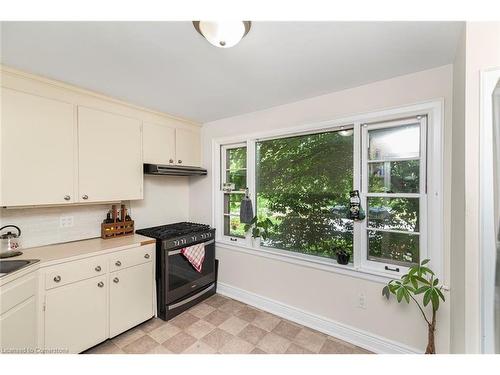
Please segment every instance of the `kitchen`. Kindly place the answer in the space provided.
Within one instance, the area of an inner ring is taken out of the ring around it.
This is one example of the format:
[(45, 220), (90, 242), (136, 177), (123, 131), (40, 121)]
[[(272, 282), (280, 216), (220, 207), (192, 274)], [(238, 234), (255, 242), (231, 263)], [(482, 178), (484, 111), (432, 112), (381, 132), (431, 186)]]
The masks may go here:
[[(481, 289), (469, 290), (465, 278), (473, 262), (465, 262), (465, 237), (473, 227), (457, 230), (469, 217), (462, 214), (458, 187), (472, 182), (460, 179), (468, 167), (460, 155), (468, 108), (460, 104), (472, 75), (461, 74), (474, 60), (477, 45), (495, 46), (499, 22), (283, 22), (246, 21), (82, 22), (2, 22), (0, 157), (0, 346), (3, 354), (392, 354), (494, 352), (482, 343), (480, 328), (467, 337), (473, 315), (464, 301)], [(429, 283), (429, 296), (421, 300), (410, 283), (399, 294), (396, 285), (415, 269), (425, 269), (414, 282)], [(474, 67), (478, 72), (500, 66), (494, 51)], [(351, 46), (333, 37), (348, 34)], [(333, 42), (343, 55), (326, 48)], [(259, 90), (267, 81), (271, 90)], [(164, 42), (171, 50), (158, 48)]]

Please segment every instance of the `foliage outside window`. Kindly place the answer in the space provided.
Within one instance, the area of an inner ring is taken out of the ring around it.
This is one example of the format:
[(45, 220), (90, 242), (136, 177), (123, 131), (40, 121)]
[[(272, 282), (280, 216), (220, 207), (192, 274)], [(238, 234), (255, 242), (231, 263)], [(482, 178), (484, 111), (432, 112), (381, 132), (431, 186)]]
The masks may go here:
[(233, 148), (227, 148), (223, 149), (224, 155), (224, 182), (234, 184), (234, 189), (224, 193), (224, 235), (238, 237), (245, 237), (244, 224), (240, 223), (239, 217), (241, 201), (244, 196), (245, 189), (247, 186), (246, 151), (246, 147), (235, 147)]
[(323, 133), (261, 141), (256, 143), (256, 177), (257, 215), (269, 218), (274, 223), (269, 232), (269, 238), (262, 242), (263, 246), (304, 253), (317, 256), (334, 258), (338, 249), (345, 249), (352, 257), (353, 247), (353, 222), (347, 218), (349, 195), (353, 182), (353, 139), (352, 131), (343, 136), (344, 132), (327, 132)]

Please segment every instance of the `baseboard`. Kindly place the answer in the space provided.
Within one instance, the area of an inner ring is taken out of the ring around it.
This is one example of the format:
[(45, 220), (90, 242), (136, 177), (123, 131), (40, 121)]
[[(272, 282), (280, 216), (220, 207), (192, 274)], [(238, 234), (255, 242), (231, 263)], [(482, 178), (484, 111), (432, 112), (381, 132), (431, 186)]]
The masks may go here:
[(256, 294), (224, 283), (218, 282), (217, 293), (231, 298), (279, 316), (286, 319), (335, 337), (378, 354), (411, 354), (422, 353), (419, 350), (385, 338), (311, 313)]

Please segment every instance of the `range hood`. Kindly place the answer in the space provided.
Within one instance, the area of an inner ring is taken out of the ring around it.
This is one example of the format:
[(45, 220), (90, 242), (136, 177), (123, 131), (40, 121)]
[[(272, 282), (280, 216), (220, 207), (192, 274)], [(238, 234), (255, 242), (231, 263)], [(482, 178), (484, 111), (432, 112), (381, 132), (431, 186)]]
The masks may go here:
[(144, 174), (155, 175), (185, 176), (194, 176), (207, 175), (207, 170), (203, 168), (198, 167), (194, 167), (174, 165), (144, 164)]

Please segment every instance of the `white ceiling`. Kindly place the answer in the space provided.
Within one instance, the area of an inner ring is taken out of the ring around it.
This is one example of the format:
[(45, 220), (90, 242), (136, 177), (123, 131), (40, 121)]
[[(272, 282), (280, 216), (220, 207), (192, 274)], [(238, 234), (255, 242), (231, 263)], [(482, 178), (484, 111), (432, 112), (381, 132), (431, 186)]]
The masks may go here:
[(143, 106), (203, 122), (254, 111), (400, 75), (452, 63), (461, 27), (461, 22), (254, 22), (248, 35), (237, 46), (227, 49), (213, 47), (197, 33), (190, 22), (2, 22), (1, 60), (4, 64), (101, 92)]

